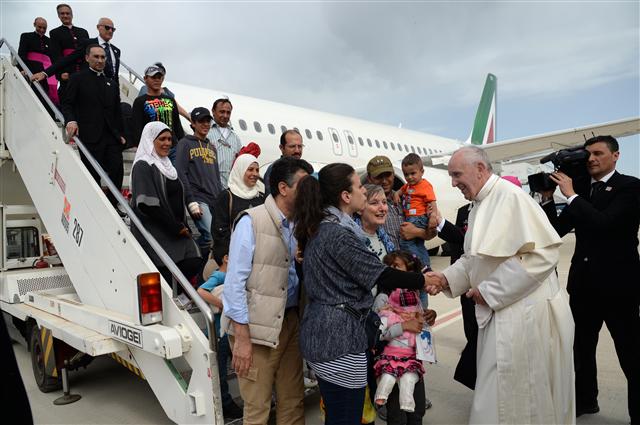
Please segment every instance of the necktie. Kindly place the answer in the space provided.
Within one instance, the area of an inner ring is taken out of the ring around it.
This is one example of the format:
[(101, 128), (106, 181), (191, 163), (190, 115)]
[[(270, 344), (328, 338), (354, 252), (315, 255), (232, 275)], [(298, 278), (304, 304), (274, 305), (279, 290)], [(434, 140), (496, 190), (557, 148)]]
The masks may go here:
[(111, 49), (109, 43), (104, 43), (104, 45), (106, 56), (106, 65), (105, 74), (110, 77), (113, 77), (115, 74), (115, 72), (111, 55)]
[(601, 181), (597, 181), (591, 184), (591, 201), (594, 201), (602, 191), (607, 183)]

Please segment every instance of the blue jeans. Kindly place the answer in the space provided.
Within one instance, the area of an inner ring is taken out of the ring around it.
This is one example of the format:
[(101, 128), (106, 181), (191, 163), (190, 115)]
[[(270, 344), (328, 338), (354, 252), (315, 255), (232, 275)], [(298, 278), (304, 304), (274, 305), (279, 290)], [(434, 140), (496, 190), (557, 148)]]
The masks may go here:
[(201, 219), (193, 221), (200, 234), (196, 242), (201, 249), (206, 248), (206, 252), (208, 252), (212, 239), (211, 233), (212, 221), (212, 213), (209, 204), (202, 202), (198, 201), (198, 204), (202, 213)]
[[(411, 240), (400, 239), (400, 249), (410, 252), (420, 259), (423, 267), (431, 264), (430, 261), (429, 255), (424, 243), (424, 240), (420, 238), (415, 238)], [(405, 217), (405, 221), (413, 224), (417, 227), (423, 229), (427, 228), (428, 220), (427, 216), (411, 216)]]
[(220, 385), (222, 404), (223, 407), (228, 405), (233, 402), (233, 399), (229, 392), (229, 386), (227, 380), (228, 359), (231, 357), (231, 350), (227, 335), (222, 336), (224, 337), (219, 338), (218, 343), (217, 362), (218, 362)]
[(324, 401), (325, 409), (325, 425), (360, 425), (363, 411), (365, 392), (365, 387), (357, 389), (346, 388), (326, 381), (318, 377), (319, 388)]

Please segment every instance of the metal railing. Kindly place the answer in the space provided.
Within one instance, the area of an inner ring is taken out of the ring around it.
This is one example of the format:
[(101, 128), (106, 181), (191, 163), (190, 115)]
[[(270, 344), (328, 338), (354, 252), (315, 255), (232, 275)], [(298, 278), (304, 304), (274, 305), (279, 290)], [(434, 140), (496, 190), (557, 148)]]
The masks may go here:
[[(208, 304), (199, 295), (166, 252), (150, 233), (146, 229), (140, 220), (135, 214), (128, 203), (110, 179), (107, 174), (78, 137), (74, 136), (72, 139), (94, 169), (105, 183), (108, 189), (117, 201), (119, 206), (124, 210), (130, 219), (132, 224), (136, 226), (142, 236), (148, 243), (171, 273), (174, 280), (177, 281), (190, 298), (205, 316), (209, 342), (209, 347), (212, 351), (217, 352), (217, 335), (215, 330), (213, 313)], [(63, 133), (63, 138), (66, 144), (70, 142), (63, 127), (65, 120), (61, 112), (49, 98), (39, 83), (31, 82), (54, 115), (58, 125)], [(30, 81), (33, 75), (14, 49), (3, 37), (0, 41), (0, 48), (5, 44), (11, 53), (12, 59), (21, 66)], [(124, 63), (120, 62), (129, 72), (137, 78), (141, 79), (139, 75)]]
[(125, 62), (120, 61), (120, 65), (126, 69), (129, 73), (129, 82), (133, 85), (136, 81), (137, 80), (143, 83), (144, 83), (144, 81), (143, 77), (130, 67), (124, 63)]

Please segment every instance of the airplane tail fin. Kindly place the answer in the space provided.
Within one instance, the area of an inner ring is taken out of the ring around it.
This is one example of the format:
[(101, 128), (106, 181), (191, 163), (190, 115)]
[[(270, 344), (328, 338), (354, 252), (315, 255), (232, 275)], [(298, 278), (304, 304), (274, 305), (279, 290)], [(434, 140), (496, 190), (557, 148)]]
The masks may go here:
[(466, 142), (468, 144), (481, 145), (495, 142), (496, 134), (496, 102), (497, 80), (496, 76), (488, 73), (480, 102), (476, 114), (473, 128), (471, 134)]

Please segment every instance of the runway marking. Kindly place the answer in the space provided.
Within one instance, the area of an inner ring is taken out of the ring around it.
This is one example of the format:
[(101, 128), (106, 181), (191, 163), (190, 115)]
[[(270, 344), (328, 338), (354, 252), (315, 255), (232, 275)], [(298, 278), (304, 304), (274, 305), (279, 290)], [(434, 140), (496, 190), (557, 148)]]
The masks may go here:
[(440, 331), (442, 329), (462, 319), (462, 314), (461, 308), (457, 308), (452, 310), (437, 318), (432, 330), (434, 332)]

